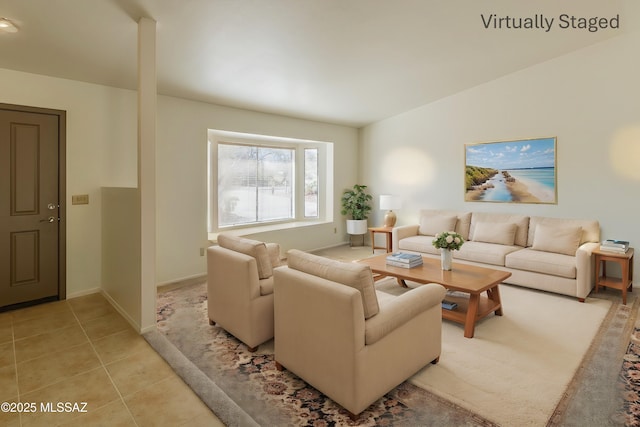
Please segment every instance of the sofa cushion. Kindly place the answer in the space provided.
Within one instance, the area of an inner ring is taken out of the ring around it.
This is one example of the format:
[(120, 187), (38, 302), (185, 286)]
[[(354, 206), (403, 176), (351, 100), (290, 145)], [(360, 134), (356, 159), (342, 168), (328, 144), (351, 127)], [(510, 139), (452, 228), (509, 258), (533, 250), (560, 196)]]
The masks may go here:
[(506, 256), (505, 267), (534, 272), (538, 273), (575, 279), (577, 274), (576, 261), (576, 257), (556, 253), (539, 251), (527, 248), (511, 253)]
[(527, 246), (532, 247), (535, 234), (536, 225), (543, 225), (559, 227), (574, 227), (578, 226), (582, 228), (582, 233), (580, 241), (580, 245), (581, 245), (587, 242), (594, 242), (596, 243), (600, 241), (600, 231), (599, 222), (595, 220), (560, 218), (532, 216), (530, 220), (528, 241)]
[(424, 253), (428, 253), (436, 255), (440, 253), (440, 249), (435, 248), (432, 244), (432, 241), (436, 238), (433, 236), (425, 236), (419, 235), (417, 236), (413, 236), (401, 239), (398, 243), (398, 249), (403, 250)]
[(256, 260), (259, 279), (265, 279), (271, 277), (273, 273), (270, 257), (265, 243), (263, 242), (236, 236), (225, 233), (220, 233), (217, 238), (217, 244), (221, 247), (248, 255), (254, 257)]
[(474, 212), (472, 215), (470, 229), (469, 240), (475, 240), (475, 228), (478, 223), (511, 223), (516, 224), (517, 228), (514, 241), (514, 244), (520, 246), (525, 247), (527, 244), (529, 221), (529, 217), (522, 215), (496, 213), (482, 212)]
[(556, 253), (574, 256), (579, 246), (583, 229), (579, 226), (575, 227), (558, 227), (539, 224), (535, 229), (532, 249), (536, 250)]
[(307, 253), (295, 249), (288, 251), (288, 267), (309, 274), (352, 287), (360, 291), (364, 310), (365, 320), (375, 315), (379, 312), (379, 307), (374, 284), (372, 273), (369, 266), (356, 263), (348, 263), (330, 259)]
[(512, 246), (497, 244), (472, 241), (466, 241), (459, 251), (453, 251), (453, 256), (455, 259), (459, 259), (492, 265), (503, 266), (505, 265), (505, 258), (509, 253), (523, 249), (518, 246)]
[(446, 231), (450, 231), (454, 230), (457, 220), (457, 216), (435, 216), (431, 217), (423, 216), (420, 220), (419, 233), (420, 235), (434, 236), (439, 233)]
[[(469, 230), (471, 219), (471, 212), (461, 212), (450, 210), (438, 210), (424, 209), (419, 212), (420, 222), (422, 224), (423, 218), (446, 217), (456, 216), (457, 221), (453, 230), (460, 235), (467, 241), (469, 237)], [(451, 231), (450, 230), (440, 230), (436, 232), (447, 231)]]
[(473, 239), (474, 241), (499, 244), (511, 246), (514, 244), (515, 236), (517, 229), (517, 225), (513, 223), (502, 223), (480, 222), (476, 224)]

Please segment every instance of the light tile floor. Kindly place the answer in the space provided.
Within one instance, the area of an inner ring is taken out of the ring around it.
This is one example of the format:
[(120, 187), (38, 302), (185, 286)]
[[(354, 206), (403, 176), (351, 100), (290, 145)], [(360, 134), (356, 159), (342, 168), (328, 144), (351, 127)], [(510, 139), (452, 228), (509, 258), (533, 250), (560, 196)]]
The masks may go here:
[[(0, 425), (9, 426), (223, 426), (223, 424), (166, 363), (108, 302), (100, 293), (67, 300), (49, 303), (0, 314), (0, 402), (9, 402), (9, 408), (23, 412), (6, 412), (4, 405), (0, 413)], [(74, 412), (53, 412), (46, 405), (56, 408), (59, 403), (68, 403)], [(87, 412), (77, 412), (85, 401)]]

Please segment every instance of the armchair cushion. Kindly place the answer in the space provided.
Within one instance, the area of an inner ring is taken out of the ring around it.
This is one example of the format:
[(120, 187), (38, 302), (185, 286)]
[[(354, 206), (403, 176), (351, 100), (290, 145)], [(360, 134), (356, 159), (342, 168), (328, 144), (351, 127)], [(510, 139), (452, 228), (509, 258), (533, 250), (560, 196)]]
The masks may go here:
[(219, 246), (228, 249), (254, 257), (256, 260), (259, 279), (265, 279), (271, 277), (273, 273), (273, 270), (270, 256), (267, 249), (267, 245), (263, 242), (236, 236), (226, 233), (222, 233), (218, 235), (217, 241)]
[(416, 317), (420, 313), (428, 310), (436, 305), (440, 305), (446, 293), (446, 289), (442, 286), (438, 284), (426, 284), (411, 290), (395, 298), (386, 299), (380, 306), (380, 310), (378, 315), (366, 321), (365, 326), (365, 345), (370, 345), (375, 343), (404, 324)]
[(376, 315), (379, 311), (379, 307), (374, 285), (373, 276), (369, 266), (355, 263), (347, 263), (329, 259), (297, 250), (290, 250), (288, 253), (288, 264), (289, 268), (349, 286), (356, 289), (360, 292), (363, 306), (365, 319), (368, 319)]

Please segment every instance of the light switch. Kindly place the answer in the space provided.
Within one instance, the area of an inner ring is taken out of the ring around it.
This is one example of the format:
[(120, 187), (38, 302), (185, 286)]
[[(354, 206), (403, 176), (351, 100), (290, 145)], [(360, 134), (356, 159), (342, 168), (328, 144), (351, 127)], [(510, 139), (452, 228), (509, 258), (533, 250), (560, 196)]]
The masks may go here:
[(72, 204), (74, 205), (85, 204), (89, 204), (89, 197), (88, 193), (83, 195), (72, 195)]

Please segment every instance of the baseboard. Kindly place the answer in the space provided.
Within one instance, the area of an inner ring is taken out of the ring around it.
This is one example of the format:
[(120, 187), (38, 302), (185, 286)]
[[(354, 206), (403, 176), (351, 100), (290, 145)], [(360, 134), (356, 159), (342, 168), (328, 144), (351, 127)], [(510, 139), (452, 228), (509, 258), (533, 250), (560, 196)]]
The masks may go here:
[(133, 319), (129, 315), (111, 296), (101, 289), (100, 292), (107, 300), (118, 312), (138, 333), (142, 333), (140, 325)]
[(205, 273), (189, 276), (183, 278), (165, 282), (157, 283), (157, 288), (168, 288), (168, 287), (172, 288), (186, 286), (191, 284), (200, 283), (206, 280), (207, 274)]
[(97, 287), (98, 288), (93, 288), (76, 292), (69, 294), (67, 294), (66, 299), (71, 299), (88, 295), (101, 292), (101, 288)]
[[(103, 289), (99, 288), (94, 288), (89, 290), (85, 290), (71, 294), (67, 296), (67, 300), (93, 294), (98, 293), (102, 294), (103, 296), (110, 304), (134, 329), (136, 331), (142, 334), (145, 331), (141, 331), (139, 324), (133, 320), (123, 308), (107, 293)], [(156, 328), (154, 324), (151, 328), (151, 329)]]
[(349, 241), (345, 241), (336, 244), (318, 248), (316, 248), (308, 251), (311, 252), (311, 253), (319, 251), (331, 249), (342, 246), (349, 245)]

